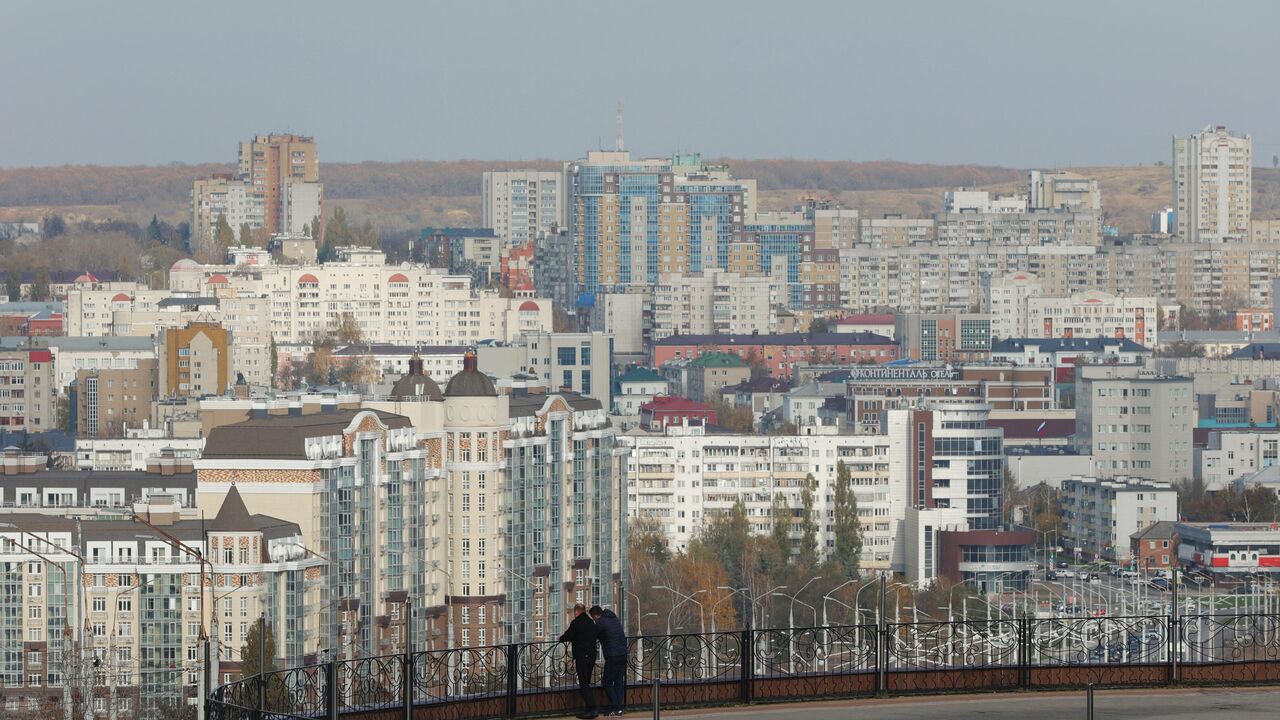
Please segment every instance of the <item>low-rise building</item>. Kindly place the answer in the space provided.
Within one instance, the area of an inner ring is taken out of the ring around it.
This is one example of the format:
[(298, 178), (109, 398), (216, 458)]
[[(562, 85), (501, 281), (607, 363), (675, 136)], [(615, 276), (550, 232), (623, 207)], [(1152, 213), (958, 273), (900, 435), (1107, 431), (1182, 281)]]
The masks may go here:
[(1222, 578), (1235, 577), (1255, 573), (1280, 574), (1280, 529), (1275, 522), (1250, 523), (1238, 522), (1177, 522), (1174, 528), (1178, 541), (1178, 559), (1191, 569), (1202, 569)]
[(1158, 522), (1178, 520), (1178, 499), (1176, 491), (1170, 483), (1120, 476), (1109, 479), (1090, 477), (1075, 477), (1062, 482), (1061, 503), (1064, 526), (1063, 545), (1081, 560), (1104, 558), (1117, 561), (1129, 561), (1131, 552), (1130, 537), (1140, 530)]
[(1203, 481), (1206, 490), (1215, 491), (1227, 489), (1237, 480), (1280, 462), (1280, 429), (1232, 429), (1209, 431), (1205, 447), (1197, 452), (1196, 477)]
[(1179, 565), (1178, 552), (1179, 541), (1177, 531), (1177, 523), (1170, 521), (1161, 521), (1145, 527), (1130, 535), (1130, 561), (1138, 568), (1148, 571), (1159, 569), (1170, 569)]
[(706, 404), (680, 397), (665, 396), (655, 398), (640, 406), (639, 411), (641, 428), (647, 431), (661, 431), (669, 426), (692, 425), (703, 426), (716, 424), (718, 418), (715, 410)]
[(669, 384), (666, 379), (651, 369), (639, 367), (632, 367), (616, 380), (617, 387), (614, 398), (614, 410), (616, 414), (627, 416), (639, 415), (641, 406), (660, 396), (669, 394)]
[(953, 313), (931, 314), (907, 313), (897, 316), (896, 327), (896, 336), (901, 346), (902, 358), (927, 362), (962, 363), (984, 362), (989, 358), (993, 340), (991, 315), (975, 313)]
[(722, 352), (709, 352), (692, 359), (688, 364), (686, 386), (686, 397), (701, 402), (710, 402), (718, 398), (720, 390), (726, 387), (740, 383), (750, 378), (752, 370), (742, 358), (735, 354)]

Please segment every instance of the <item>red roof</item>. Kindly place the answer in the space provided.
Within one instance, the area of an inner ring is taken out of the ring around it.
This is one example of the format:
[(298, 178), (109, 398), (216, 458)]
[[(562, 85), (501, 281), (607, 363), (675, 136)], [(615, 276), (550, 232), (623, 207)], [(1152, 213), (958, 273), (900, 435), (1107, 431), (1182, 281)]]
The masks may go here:
[(52, 361), (52, 352), (49, 350), (33, 350), (29, 352), (28, 360), (31, 362), (47, 363)]
[(94, 283), (98, 282), (98, 279), (90, 273), (86, 272), (74, 279), (74, 283)]
[(896, 317), (892, 314), (856, 314), (846, 316), (835, 321), (837, 325), (871, 324), (884, 325), (893, 325)]
[(317, 277), (309, 273), (307, 273), (299, 278), (298, 283), (301, 284), (311, 283), (314, 284), (318, 284), (318, 280)]
[(521, 304), (517, 310), (521, 312), (530, 311), (536, 312), (540, 310), (540, 309), (537, 303), (531, 300), (527, 300)]
[(208, 284), (228, 284), (229, 282), (228, 278), (224, 275), (219, 273), (220, 274), (215, 274), (209, 277), (207, 281)]
[(111, 302), (129, 302), (131, 299), (129, 295), (122, 292), (118, 293), (113, 297)]
[(713, 411), (709, 405), (677, 396), (660, 396), (640, 406), (641, 411), (662, 412), (704, 412), (709, 413)]
[(393, 284), (398, 283), (409, 283), (408, 277), (401, 273), (395, 273), (390, 277), (388, 282)]

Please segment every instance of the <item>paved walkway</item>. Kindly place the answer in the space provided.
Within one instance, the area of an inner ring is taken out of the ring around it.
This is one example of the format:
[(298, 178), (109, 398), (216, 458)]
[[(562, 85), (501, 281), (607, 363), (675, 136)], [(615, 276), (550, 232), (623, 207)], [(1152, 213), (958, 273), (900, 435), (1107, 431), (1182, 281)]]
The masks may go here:
[[(957, 718), (979, 718), (985, 720), (1082, 720), (1085, 716), (1085, 692), (1073, 691), (944, 696), (758, 705), (727, 708), (664, 711), (661, 716), (686, 720), (892, 720), (951, 720)], [(1248, 720), (1280, 717), (1280, 689), (1216, 688), (1212, 689), (1187, 689), (1099, 690), (1095, 692), (1095, 720), (1185, 718), (1189, 720)], [(647, 717), (639, 713), (627, 713), (632, 718)]]

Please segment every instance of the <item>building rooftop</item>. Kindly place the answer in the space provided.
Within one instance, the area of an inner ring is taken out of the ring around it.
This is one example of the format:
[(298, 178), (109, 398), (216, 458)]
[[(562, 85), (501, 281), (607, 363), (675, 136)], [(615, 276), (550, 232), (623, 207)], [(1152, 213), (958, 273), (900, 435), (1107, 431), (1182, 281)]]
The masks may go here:
[(518, 417), (529, 417), (535, 415), (537, 411), (541, 410), (549, 399), (557, 396), (563, 399), (576, 412), (581, 412), (604, 409), (602, 405), (598, 400), (575, 392), (537, 393), (526, 393), (516, 392), (511, 395), (509, 401), (509, 416), (513, 418)]
[(865, 313), (863, 314), (856, 314), (843, 317), (834, 321), (834, 325), (880, 324), (879, 325), (895, 325), (896, 316), (891, 313)]
[(992, 353), (1020, 352), (1028, 347), (1035, 347), (1039, 352), (1048, 353), (1077, 351), (1082, 352), (1151, 352), (1151, 350), (1126, 338), (1116, 338), (1096, 337), (1090, 338), (1075, 337), (1071, 338), (1008, 338), (995, 343), (992, 348)]
[(1160, 539), (1173, 539), (1177, 534), (1176, 529), (1176, 523), (1172, 521), (1159, 521), (1131, 534), (1130, 538), (1135, 540)]
[(746, 367), (747, 363), (739, 356), (735, 354), (722, 352), (709, 352), (701, 355), (691, 361), (690, 365), (701, 367)]
[(188, 296), (186, 297), (170, 297), (162, 299), (157, 303), (157, 307), (161, 308), (195, 306), (219, 306), (219, 298), (208, 296)]
[(652, 369), (640, 367), (632, 367), (617, 380), (617, 384), (628, 383), (665, 383), (666, 379)]
[(403, 345), (384, 343), (361, 343), (342, 347), (334, 352), (335, 356), (390, 356), (411, 355), (416, 352), (420, 355), (463, 355), (469, 348), (465, 346), (441, 345)]
[(792, 384), (789, 380), (777, 378), (770, 376), (761, 376), (751, 378), (735, 385), (725, 387), (721, 389), (721, 394), (750, 393), (784, 393), (792, 388)]
[(707, 404), (675, 396), (661, 396), (654, 399), (640, 407), (641, 412), (712, 412), (712, 408)]
[(1227, 355), (1227, 359), (1280, 360), (1280, 342), (1253, 342)]
[(746, 346), (769, 345), (814, 346), (843, 345), (894, 345), (893, 341), (884, 336), (866, 332), (857, 333), (810, 333), (675, 335), (669, 336), (656, 342), (655, 346), (724, 345), (742, 345)]
[(407, 417), (378, 410), (358, 409), (340, 409), (335, 411), (300, 415), (269, 416), (215, 428), (210, 432), (203, 455), (203, 459), (307, 459), (304, 442), (310, 438), (340, 435), (358, 414), (367, 412), (375, 415), (385, 425), (393, 429), (411, 427), (411, 421)]

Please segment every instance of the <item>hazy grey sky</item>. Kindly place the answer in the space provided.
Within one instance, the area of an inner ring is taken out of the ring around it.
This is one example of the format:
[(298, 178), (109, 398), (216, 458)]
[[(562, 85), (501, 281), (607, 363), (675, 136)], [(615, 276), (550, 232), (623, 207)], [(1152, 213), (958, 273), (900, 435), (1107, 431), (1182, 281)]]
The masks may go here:
[(291, 130), (317, 136), (322, 160), (569, 158), (613, 141), (615, 105), (624, 102), (628, 150), (662, 155), (678, 148), (713, 155), (1000, 164), (1018, 167), (1168, 161), (1170, 138), (1215, 122), (1254, 134), (1256, 164), (1267, 164), (1280, 149), (1276, 71), (1280, 2), (1175, 1), (859, 2), (636, 0), (625, 2), (293, 2), (222, 0), (210, 2), (6, 0), (0, 10), (3, 98), (0, 104), (0, 166), (234, 161), (236, 142), (257, 132)]

